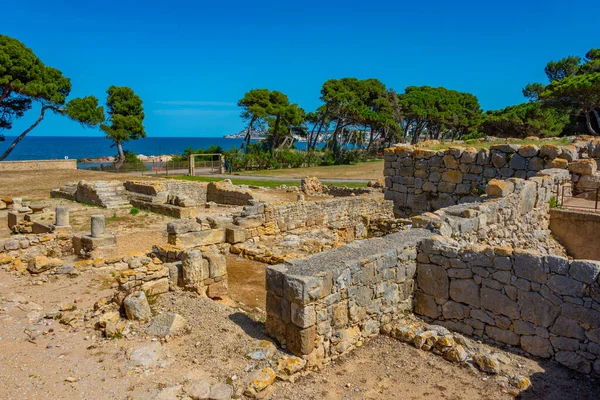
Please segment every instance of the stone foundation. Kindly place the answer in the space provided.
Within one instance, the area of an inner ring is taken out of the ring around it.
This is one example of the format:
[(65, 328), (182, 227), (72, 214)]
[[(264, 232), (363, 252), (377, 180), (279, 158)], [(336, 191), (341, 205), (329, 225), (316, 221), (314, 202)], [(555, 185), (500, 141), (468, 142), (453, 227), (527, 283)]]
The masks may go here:
[(452, 330), (518, 347), (535, 356), (554, 359), (565, 366), (587, 374), (593, 371), (600, 375), (600, 283), (598, 279), (600, 272), (600, 263), (588, 260), (569, 260), (565, 258), (517, 249), (476, 245), (462, 247), (455, 241), (440, 236), (423, 240), (418, 247), (416, 281), (415, 312), (428, 318)]
[(288, 351), (296, 355), (304, 355), (310, 365), (317, 365), (335, 358), (361, 344), (364, 339), (378, 334), (381, 326), (401, 316), (412, 308), (413, 275), (415, 270), (416, 244), (418, 240), (431, 235), (427, 230), (415, 229), (390, 235), (383, 238), (375, 238), (356, 242), (339, 248), (275, 266), (268, 267), (266, 280), (267, 298), (267, 314), (266, 329), (268, 334), (287, 346)]

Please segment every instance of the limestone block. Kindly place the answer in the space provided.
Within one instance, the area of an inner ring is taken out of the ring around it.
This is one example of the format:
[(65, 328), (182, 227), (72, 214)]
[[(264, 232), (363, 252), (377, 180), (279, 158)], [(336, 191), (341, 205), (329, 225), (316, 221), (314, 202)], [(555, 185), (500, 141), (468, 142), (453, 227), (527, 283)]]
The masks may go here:
[(569, 163), (566, 159), (556, 158), (547, 163), (547, 168), (558, 169), (565, 169), (567, 168)]
[(571, 162), (577, 159), (578, 157), (578, 151), (576, 147), (572, 145), (568, 145), (570, 146), (565, 146), (561, 147), (561, 151), (560, 155), (557, 156), (560, 158), (565, 159)]
[(201, 225), (197, 223), (194, 219), (183, 219), (175, 221), (169, 222), (167, 225), (167, 233), (172, 234), (179, 234), (191, 232), (197, 232), (202, 230)]
[(180, 234), (168, 234), (168, 243), (172, 245), (185, 248), (206, 246), (216, 244), (225, 243), (225, 228), (219, 228), (196, 232), (192, 232)]
[(543, 157), (550, 159), (554, 159), (558, 157), (561, 153), (562, 151), (560, 146), (550, 144), (546, 144), (541, 146), (540, 151), (540, 156)]
[(538, 357), (545, 358), (550, 358), (552, 355), (552, 347), (550, 342), (548, 339), (537, 336), (522, 336), (520, 339), (520, 344), (522, 349), (531, 354)]
[(299, 356), (311, 354), (315, 347), (316, 325), (305, 329), (301, 329), (291, 325), (286, 325), (286, 343), (290, 352), (295, 355)]
[(417, 285), (420, 290), (436, 298), (447, 299), (449, 287), (448, 278), (446, 271), (443, 267), (432, 264), (418, 264), (417, 269)]
[(591, 260), (576, 260), (571, 263), (569, 270), (569, 275), (575, 279), (584, 283), (588, 284), (592, 284), (598, 277), (600, 273), (600, 262)]
[(226, 228), (226, 239), (227, 243), (234, 244), (244, 242), (246, 239), (246, 231), (242, 229), (230, 228)]
[(513, 319), (518, 319), (520, 315), (518, 304), (510, 299), (499, 291), (491, 289), (486, 287), (482, 287), (480, 293), (481, 306), (485, 309), (500, 314), (505, 315)]
[(225, 279), (218, 282), (209, 285), (207, 289), (206, 294), (209, 298), (221, 298), (227, 295), (228, 293), (228, 288), (227, 279), (226, 281)]
[(492, 339), (497, 341), (503, 343), (515, 346), (518, 346), (520, 342), (520, 336), (512, 331), (502, 329), (492, 326), (487, 325), (485, 329), (486, 334)]
[(521, 307), (521, 318), (526, 321), (531, 322), (542, 327), (549, 327), (560, 313), (560, 307), (551, 303), (539, 294), (540, 293), (520, 291), (518, 295), (518, 301)]
[(541, 255), (533, 254), (520, 250), (514, 252), (513, 258), (515, 275), (521, 278), (527, 279), (527, 280), (540, 283), (546, 283), (548, 279), (548, 274), (549, 270), (548, 266), (543, 263), (543, 259)]
[(436, 319), (441, 315), (438, 308), (437, 304), (432, 296), (419, 292), (415, 293), (415, 303), (414, 307), (415, 313), (426, 316), (431, 318)]
[(518, 154), (522, 156), (523, 157), (530, 158), (536, 156), (539, 152), (539, 148), (536, 146), (531, 144), (527, 144), (521, 146), (518, 152)]
[(152, 315), (148, 301), (144, 292), (140, 291), (131, 294), (126, 297), (123, 302), (127, 318), (131, 320), (147, 321), (147, 320), (151, 319)]
[(564, 316), (559, 316), (553, 325), (550, 331), (554, 334), (561, 336), (583, 340), (585, 340), (585, 330), (575, 321), (571, 319)]
[(163, 278), (149, 281), (142, 284), (141, 289), (151, 295), (158, 295), (169, 292), (169, 280), (168, 276)]
[(187, 321), (181, 315), (173, 313), (166, 313), (157, 315), (146, 329), (146, 333), (153, 336), (164, 337), (168, 335), (174, 336), (183, 332), (187, 326)]
[(454, 279), (450, 282), (449, 291), (450, 298), (457, 302), (464, 303), (471, 305), (478, 308), (480, 304), (479, 287), (476, 282), (471, 279)]
[(208, 263), (205, 263), (200, 250), (193, 250), (188, 252), (184, 252), (182, 256), (182, 267), (181, 272), (183, 285), (188, 288), (198, 290), (204, 280), (209, 278), (209, 274)]
[(462, 183), (463, 175), (460, 171), (454, 170), (448, 170), (443, 173), (441, 178), (442, 180), (443, 181), (458, 184), (458, 183)]
[(514, 191), (514, 183), (507, 181), (500, 180), (496, 179), (491, 179), (488, 183), (486, 187), (486, 193), (490, 196), (500, 197), (504, 197), (510, 194)]
[(576, 174), (583, 175), (595, 175), (597, 171), (597, 162), (593, 159), (579, 159), (581, 160), (576, 160), (569, 162), (568, 167), (569, 171)]

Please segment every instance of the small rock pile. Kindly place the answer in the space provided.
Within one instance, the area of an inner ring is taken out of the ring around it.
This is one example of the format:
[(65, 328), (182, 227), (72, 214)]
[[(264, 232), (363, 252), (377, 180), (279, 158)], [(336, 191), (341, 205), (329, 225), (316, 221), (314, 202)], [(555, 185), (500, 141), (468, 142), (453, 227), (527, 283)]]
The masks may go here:
[[(450, 332), (447, 328), (437, 325), (425, 325), (416, 320), (406, 318), (383, 326), (381, 332), (400, 341), (413, 344), (416, 348), (426, 351), (430, 351), (443, 357), (448, 361), (475, 367), (484, 373), (494, 375), (502, 373), (501, 362), (508, 361), (505, 356), (488, 352), (481, 346), (460, 335)], [(509, 382), (518, 389), (522, 390), (532, 385), (527, 377), (516, 375), (509, 377)]]

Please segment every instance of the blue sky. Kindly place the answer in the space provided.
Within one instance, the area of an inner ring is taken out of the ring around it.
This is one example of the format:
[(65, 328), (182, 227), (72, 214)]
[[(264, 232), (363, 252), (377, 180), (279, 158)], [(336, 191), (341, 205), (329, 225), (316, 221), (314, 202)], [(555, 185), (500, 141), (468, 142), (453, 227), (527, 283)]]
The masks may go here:
[[(521, 88), (529, 82), (544, 81), (545, 62), (571, 54), (582, 55), (592, 47), (600, 47), (600, 35), (592, 15), (600, 15), (600, 2), (596, 0), (555, 1), (551, 0), (462, 1), (368, 2), (342, 1), (159, 1), (134, 2), (125, 0), (104, 2), (27, 0), (3, 5), (1, 33), (17, 38), (26, 44), (47, 64), (61, 70), (73, 82), (72, 96), (96, 95), (104, 102), (106, 89), (112, 84), (130, 86), (142, 97), (146, 111), (145, 123), (148, 136), (219, 136), (243, 129), (236, 103), (248, 89), (263, 87), (284, 92), (308, 112), (319, 105), (319, 90), (325, 80), (344, 77), (377, 78), (399, 92), (409, 85), (441, 86), (475, 94), (484, 109), (494, 109), (522, 102)], [(63, 117), (51, 116), (37, 127), (30, 135), (69, 135), (102, 136), (98, 129), (85, 129)], [(31, 110), (7, 135), (16, 135), (38, 116)]]

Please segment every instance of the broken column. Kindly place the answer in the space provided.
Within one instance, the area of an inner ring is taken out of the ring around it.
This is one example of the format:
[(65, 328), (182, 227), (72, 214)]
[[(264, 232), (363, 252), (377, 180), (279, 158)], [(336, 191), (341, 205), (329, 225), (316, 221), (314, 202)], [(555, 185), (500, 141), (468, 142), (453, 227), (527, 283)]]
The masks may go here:
[(12, 209), (12, 210), (17, 212), (22, 208), (23, 208), (22, 202), (22, 198), (13, 198)]
[(54, 229), (68, 228), (72, 227), (70, 226), (69, 215), (69, 208), (65, 206), (60, 206), (55, 208), (55, 220)]
[(91, 216), (91, 232), (89, 235), (75, 236), (73, 239), (73, 246), (76, 254), (86, 257), (94, 257), (96, 252), (103, 249), (116, 247), (116, 236), (106, 232), (104, 215), (98, 214)]
[(101, 237), (105, 235), (105, 219), (104, 215), (100, 214), (96, 214), (98, 215), (92, 215), (91, 218), (91, 237), (96, 238), (97, 238)]

